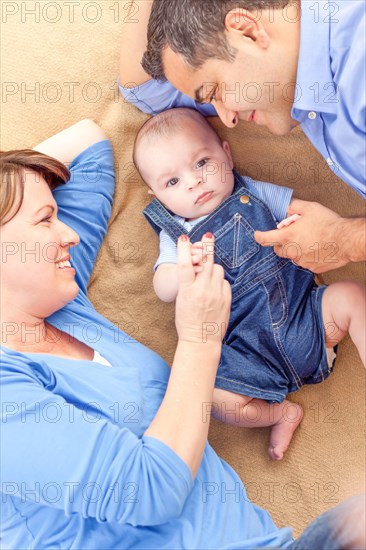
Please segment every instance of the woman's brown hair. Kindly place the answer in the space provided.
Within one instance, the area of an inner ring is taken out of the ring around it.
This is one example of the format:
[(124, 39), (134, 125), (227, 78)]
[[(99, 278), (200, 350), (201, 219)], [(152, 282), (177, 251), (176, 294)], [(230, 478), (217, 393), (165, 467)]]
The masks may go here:
[(0, 151), (0, 172), (1, 176), (0, 187), (0, 225), (6, 223), (16, 215), (22, 205), (24, 193), (24, 186), (26, 173), (30, 171), (37, 173), (46, 181), (51, 190), (69, 180), (70, 173), (67, 167), (61, 162), (44, 154), (31, 149)]

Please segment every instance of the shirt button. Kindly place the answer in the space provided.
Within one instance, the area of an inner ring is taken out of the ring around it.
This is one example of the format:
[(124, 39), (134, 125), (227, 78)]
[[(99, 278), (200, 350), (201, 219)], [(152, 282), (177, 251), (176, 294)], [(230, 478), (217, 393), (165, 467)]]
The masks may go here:
[(334, 164), (331, 158), (330, 157), (327, 159), (327, 163), (329, 166), (333, 166)]
[(317, 115), (316, 112), (312, 111), (311, 110), (308, 114), (308, 118), (312, 120), (316, 119)]
[(241, 197), (240, 195), (240, 202), (243, 204), (248, 204), (250, 201), (250, 197), (246, 195), (242, 195)]

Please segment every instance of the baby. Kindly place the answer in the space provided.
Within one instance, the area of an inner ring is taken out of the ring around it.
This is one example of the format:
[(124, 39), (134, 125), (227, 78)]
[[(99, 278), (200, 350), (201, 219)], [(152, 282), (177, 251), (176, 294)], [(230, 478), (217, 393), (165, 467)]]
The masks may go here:
[[(333, 368), (328, 365), (326, 349), (334, 346), (349, 332), (365, 364), (366, 293), (364, 287), (354, 282), (338, 282), (328, 286), (317, 286), (312, 273), (275, 254), (272, 248), (258, 246), (253, 236), (256, 230), (265, 231), (275, 229), (279, 221), (284, 219), (292, 200), (292, 191), (287, 188), (251, 180), (234, 172), (232, 158), (228, 142), (222, 142), (207, 120), (197, 112), (189, 109), (172, 109), (152, 118), (139, 130), (134, 147), (134, 162), (154, 199), (143, 213), (160, 237), (160, 255), (155, 265), (154, 289), (160, 299), (169, 302), (175, 300), (178, 288), (176, 242), (180, 235), (187, 234), (191, 242), (192, 263), (198, 273), (210, 250), (201, 240), (207, 232), (215, 234), (215, 262), (221, 265), (232, 288), (232, 306), (229, 324), (223, 331), (223, 347), (216, 380), (212, 408), (213, 415), (221, 420), (244, 427), (272, 426), (268, 452), (272, 459), (281, 460), (303, 415), (301, 406), (285, 399), (288, 393), (298, 390), (302, 385), (319, 383), (327, 378)], [(203, 339), (218, 326), (203, 327)]]

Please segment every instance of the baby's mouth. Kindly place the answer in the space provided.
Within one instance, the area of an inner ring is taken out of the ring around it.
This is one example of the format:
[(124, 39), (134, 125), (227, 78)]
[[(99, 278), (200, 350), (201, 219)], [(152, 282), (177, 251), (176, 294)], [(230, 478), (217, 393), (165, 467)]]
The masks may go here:
[(195, 202), (195, 204), (202, 204), (208, 201), (212, 196), (213, 195), (213, 191), (208, 191), (199, 195)]

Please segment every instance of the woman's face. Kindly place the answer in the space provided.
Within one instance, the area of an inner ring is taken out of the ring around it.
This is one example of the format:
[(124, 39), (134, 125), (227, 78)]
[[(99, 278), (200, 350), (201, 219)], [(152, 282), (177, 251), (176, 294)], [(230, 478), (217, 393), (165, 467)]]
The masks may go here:
[(69, 248), (79, 243), (79, 235), (57, 218), (57, 205), (45, 180), (38, 174), (28, 171), (24, 176), (25, 181), (23, 202), (18, 212), (11, 220), (1, 227), (1, 265), (0, 274), (2, 290), (1, 297), (2, 305), (17, 318), (22, 312), (25, 318), (31, 316), (43, 319), (56, 311), (75, 298), (78, 292), (78, 287), (74, 279), (75, 271), (69, 264)]

